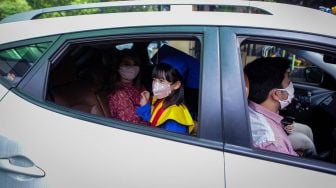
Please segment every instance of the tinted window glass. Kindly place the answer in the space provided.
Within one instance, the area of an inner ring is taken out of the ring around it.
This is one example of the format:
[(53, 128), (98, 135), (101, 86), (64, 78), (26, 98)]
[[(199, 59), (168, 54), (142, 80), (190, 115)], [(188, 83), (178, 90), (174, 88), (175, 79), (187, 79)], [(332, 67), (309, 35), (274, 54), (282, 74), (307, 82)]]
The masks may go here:
[(47, 43), (31, 44), (31, 45), (13, 48), (0, 51), (0, 74), (2, 78), (0, 78), (12, 84), (16, 83), (21, 80), (22, 77), (37, 60), (41, 57), (48, 47), (50, 43), (49, 42)]

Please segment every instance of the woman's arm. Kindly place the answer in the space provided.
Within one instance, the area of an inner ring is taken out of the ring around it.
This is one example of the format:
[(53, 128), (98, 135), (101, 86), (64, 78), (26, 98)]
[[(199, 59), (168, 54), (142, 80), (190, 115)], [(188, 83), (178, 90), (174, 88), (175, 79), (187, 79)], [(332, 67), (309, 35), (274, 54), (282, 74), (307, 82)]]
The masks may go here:
[(135, 108), (136, 108), (131, 100), (124, 91), (116, 91), (114, 94), (109, 96), (109, 107), (111, 114), (112, 118), (115, 118), (124, 121), (136, 123), (138, 122), (140, 118), (139, 118), (135, 112)]

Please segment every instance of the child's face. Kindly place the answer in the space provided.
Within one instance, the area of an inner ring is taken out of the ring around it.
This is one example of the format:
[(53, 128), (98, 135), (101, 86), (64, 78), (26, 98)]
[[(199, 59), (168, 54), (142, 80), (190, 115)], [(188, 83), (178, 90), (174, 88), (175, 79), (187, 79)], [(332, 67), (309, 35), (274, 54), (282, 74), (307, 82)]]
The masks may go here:
[(160, 78), (153, 78), (153, 84), (154, 82), (162, 84), (167, 84), (171, 85), (171, 82), (167, 81), (166, 79)]
[(179, 88), (180, 88), (181, 84), (179, 81), (174, 83), (172, 83), (168, 81), (165, 79), (153, 78), (152, 86), (153, 90), (153, 93), (156, 98), (160, 99), (164, 98), (168, 96), (175, 90)]

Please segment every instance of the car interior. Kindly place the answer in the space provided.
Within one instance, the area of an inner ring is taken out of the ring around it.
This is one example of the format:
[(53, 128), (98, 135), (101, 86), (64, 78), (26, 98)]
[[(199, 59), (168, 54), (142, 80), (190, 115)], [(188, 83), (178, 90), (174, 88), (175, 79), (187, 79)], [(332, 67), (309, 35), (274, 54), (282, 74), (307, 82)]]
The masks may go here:
[[(152, 83), (151, 73), (153, 68), (157, 62), (150, 60), (162, 45), (169, 45), (199, 59), (199, 55), (195, 53), (196, 43), (195, 39), (166, 39), (159, 39), (127, 40), (115, 41), (87, 42), (71, 44), (51, 66), (50, 71), (46, 100), (55, 104), (78, 111), (108, 118), (112, 118), (108, 106), (108, 95), (111, 91), (111, 81), (116, 68), (116, 60), (121, 50), (126, 49), (132, 50), (141, 60), (140, 70), (141, 82), (148, 91), (151, 91)], [(185, 102), (195, 121), (197, 120), (198, 110), (198, 88), (185, 88)]]
[[(151, 91), (151, 73), (156, 62), (151, 59), (162, 45), (170, 45), (200, 60), (200, 50), (199, 43), (196, 39), (164, 38), (157, 39), (145, 39), (109, 41), (95, 42), (87, 42), (70, 44), (62, 53), (60, 57), (52, 64), (48, 84), (48, 89), (46, 99), (48, 101), (67, 108), (107, 118), (111, 118), (107, 97), (110, 92), (110, 80), (113, 75), (113, 68), (115, 70), (116, 58), (121, 50), (125, 49), (129, 49), (135, 52), (141, 59), (141, 77), (142, 83), (148, 91)], [(246, 64), (259, 57), (280, 56), (287, 58), (292, 61), (292, 69), (291, 78), (294, 84), (295, 90), (295, 97), (291, 104), (286, 109), (281, 111), (281, 115), (293, 117), (296, 122), (303, 123), (312, 128), (314, 136), (314, 142), (320, 159), (329, 162), (336, 163), (336, 99), (336, 76), (327, 71), (325, 65), (332, 66), (335, 64), (335, 54), (287, 45), (279, 44), (273, 44), (251, 41), (241, 44), (242, 63)], [(185, 102), (194, 120), (197, 121), (198, 115), (198, 103), (199, 93), (198, 88), (185, 88)]]
[(336, 78), (335, 71), (331, 71), (335, 67), (334, 54), (324, 51), (296, 46), (281, 44), (274, 44), (251, 41), (247, 41), (241, 45), (241, 50), (242, 62), (245, 65), (260, 57), (283, 57), (288, 59), (292, 62), (291, 67), (291, 73), (290, 77), (294, 85), (295, 91), (295, 97), (290, 105), (285, 109), (280, 111), (280, 114), (285, 117), (291, 117), (297, 122), (308, 125), (312, 129), (314, 136), (314, 142), (318, 155), (314, 159), (322, 160), (327, 162), (336, 163)]

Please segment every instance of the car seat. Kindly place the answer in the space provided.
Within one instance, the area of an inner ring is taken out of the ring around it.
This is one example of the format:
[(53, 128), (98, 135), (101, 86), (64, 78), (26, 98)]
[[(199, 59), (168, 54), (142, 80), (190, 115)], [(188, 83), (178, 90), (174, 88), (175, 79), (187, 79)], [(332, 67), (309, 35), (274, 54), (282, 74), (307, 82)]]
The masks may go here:
[[(99, 70), (86, 69), (92, 71), (89, 73), (82, 73), (80, 77), (78, 77), (78, 72), (75, 63), (71, 61), (63, 61), (52, 71), (50, 85), (51, 100), (55, 103), (69, 108), (105, 117), (109, 115), (104, 112), (100, 102), (98, 100), (96, 93), (99, 88)], [(87, 77), (85, 80), (83, 77), (85, 74)]]

